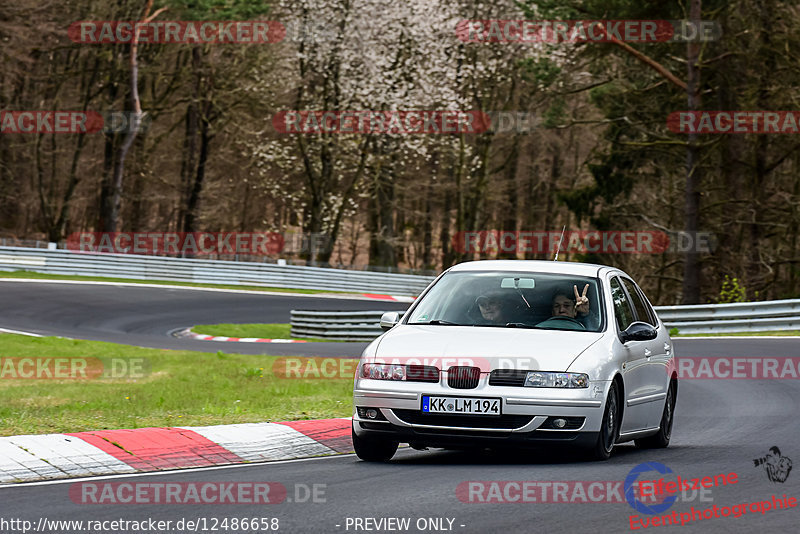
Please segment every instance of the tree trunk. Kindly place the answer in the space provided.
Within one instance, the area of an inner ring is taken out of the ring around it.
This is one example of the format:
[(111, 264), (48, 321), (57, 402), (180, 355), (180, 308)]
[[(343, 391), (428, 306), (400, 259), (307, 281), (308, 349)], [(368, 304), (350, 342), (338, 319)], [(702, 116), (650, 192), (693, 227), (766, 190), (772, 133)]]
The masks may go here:
[[(691, 238), (695, 237), (699, 227), (700, 193), (699, 189), (702, 179), (700, 168), (700, 149), (697, 142), (697, 134), (688, 133), (686, 166), (687, 170), (685, 193), (685, 230)], [(700, 261), (699, 254), (690, 250), (685, 253), (684, 258), (682, 304), (700, 304)], [(687, 88), (688, 111), (693, 112), (700, 109), (700, 73), (697, 63), (701, 44), (691, 41), (688, 45), (687, 63), (688, 67)], [(701, 17), (701, 0), (691, 0), (690, 9), (690, 20), (699, 21)]]

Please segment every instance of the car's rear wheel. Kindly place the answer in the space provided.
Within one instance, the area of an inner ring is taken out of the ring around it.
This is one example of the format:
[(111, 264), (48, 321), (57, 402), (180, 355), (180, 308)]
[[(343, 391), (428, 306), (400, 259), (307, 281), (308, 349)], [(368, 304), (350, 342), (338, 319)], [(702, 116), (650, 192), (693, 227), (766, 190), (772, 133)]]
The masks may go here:
[(591, 456), (597, 460), (607, 460), (611, 455), (618, 435), (619, 427), (619, 402), (616, 382), (612, 382), (608, 395), (604, 414), (600, 431), (595, 444), (591, 450)]
[(398, 449), (399, 443), (388, 439), (363, 436), (358, 437), (353, 429), (352, 434), (352, 441), (356, 455), (362, 460), (372, 462), (384, 462), (391, 459)]
[(659, 430), (655, 435), (640, 439), (634, 440), (637, 447), (646, 449), (659, 448), (664, 448), (669, 445), (674, 418), (674, 408), (676, 403), (677, 391), (677, 382), (673, 378), (670, 382), (668, 390)]

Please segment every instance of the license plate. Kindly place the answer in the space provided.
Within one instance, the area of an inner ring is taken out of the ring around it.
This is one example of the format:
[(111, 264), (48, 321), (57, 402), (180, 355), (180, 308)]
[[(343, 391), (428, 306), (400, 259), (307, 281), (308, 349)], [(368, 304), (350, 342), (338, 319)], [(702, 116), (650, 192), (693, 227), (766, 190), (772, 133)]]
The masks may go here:
[(442, 396), (422, 396), (422, 412), (427, 413), (441, 413), (454, 414), (477, 415), (501, 415), (501, 399), (497, 398), (448, 397)]

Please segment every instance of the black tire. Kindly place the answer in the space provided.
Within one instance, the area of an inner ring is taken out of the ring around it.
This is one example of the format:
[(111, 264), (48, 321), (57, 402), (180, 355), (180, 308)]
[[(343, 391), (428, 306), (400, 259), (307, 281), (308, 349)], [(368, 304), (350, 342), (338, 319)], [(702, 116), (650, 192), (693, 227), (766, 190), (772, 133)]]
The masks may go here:
[(352, 434), (352, 440), (354, 448), (356, 454), (361, 460), (371, 462), (385, 462), (391, 459), (397, 450), (399, 445), (398, 441), (393, 441), (384, 439), (369, 437), (358, 437), (353, 429)]
[(635, 440), (636, 447), (644, 449), (667, 448), (670, 442), (672, 428), (674, 420), (674, 408), (676, 403), (677, 383), (674, 379), (670, 381), (659, 430), (655, 435)]
[(606, 460), (610, 458), (616, 441), (618, 437), (620, 424), (619, 418), (620, 414), (619, 405), (619, 397), (616, 382), (612, 382), (606, 402), (606, 406), (600, 431), (598, 434), (596, 443), (591, 449), (591, 455), (594, 460)]

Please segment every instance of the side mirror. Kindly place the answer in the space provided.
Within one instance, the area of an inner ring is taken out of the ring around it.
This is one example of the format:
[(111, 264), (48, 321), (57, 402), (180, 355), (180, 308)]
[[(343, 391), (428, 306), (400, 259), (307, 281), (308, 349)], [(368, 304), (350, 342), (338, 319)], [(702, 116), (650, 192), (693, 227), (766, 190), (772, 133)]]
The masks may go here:
[(657, 336), (657, 329), (650, 324), (638, 321), (631, 324), (625, 331), (621, 332), (619, 337), (621, 342), (624, 344), (630, 341), (645, 341), (655, 339)]
[(387, 331), (396, 325), (400, 320), (400, 316), (399, 312), (385, 312), (381, 317), (380, 322), (380, 326), (382, 330)]

